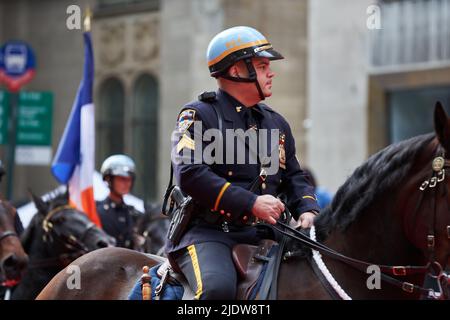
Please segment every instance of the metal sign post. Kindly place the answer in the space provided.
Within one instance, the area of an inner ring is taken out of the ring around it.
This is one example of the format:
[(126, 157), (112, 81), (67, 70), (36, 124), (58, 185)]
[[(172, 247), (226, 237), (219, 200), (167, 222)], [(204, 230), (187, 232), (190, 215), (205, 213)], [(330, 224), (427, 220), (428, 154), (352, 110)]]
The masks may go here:
[(8, 154), (8, 169), (6, 173), (7, 177), (7, 199), (12, 200), (13, 196), (13, 187), (14, 167), (16, 143), (17, 116), (18, 102), (18, 93), (23, 85), (29, 82), (34, 77), (35, 71), (35, 59), (33, 51), (25, 42), (19, 41), (9, 41), (0, 48), (0, 82), (4, 83), (11, 93), (10, 98), (10, 118), (8, 122), (9, 143)]
[(6, 195), (7, 199), (12, 200), (13, 192), (13, 178), (15, 158), (16, 139), (17, 121), (18, 97), (19, 97), (18, 93), (11, 93), (9, 97), (10, 105), (10, 116), (8, 126), (9, 130), (8, 131), (8, 141), (9, 139), (8, 148), (8, 153), (7, 158), (8, 168), (6, 172), (7, 182), (7, 190)]

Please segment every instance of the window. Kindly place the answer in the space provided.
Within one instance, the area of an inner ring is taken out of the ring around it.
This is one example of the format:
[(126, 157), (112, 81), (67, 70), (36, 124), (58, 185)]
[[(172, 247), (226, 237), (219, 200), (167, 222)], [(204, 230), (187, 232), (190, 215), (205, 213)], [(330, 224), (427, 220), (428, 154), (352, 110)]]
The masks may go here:
[(96, 149), (97, 168), (100, 168), (101, 164), (105, 158), (113, 154), (124, 152), (124, 105), (125, 99), (123, 86), (119, 80), (115, 78), (109, 78), (101, 84), (99, 92), (99, 101), (98, 106), (96, 109), (97, 136)]
[(143, 74), (135, 80), (133, 91), (133, 99), (134, 103), (131, 128), (132, 132), (132, 137), (133, 149), (132, 155), (136, 163), (137, 169), (137, 177), (133, 192), (138, 196), (146, 200), (152, 201), (156, 200), (157, 194), (157, 178), (158, 148), (158, 85), (156, 79), (152, 76), (147, 74)]
[(404, 90), (392, 91), (388, 96), (389, 133), (390, 143), (395, 143), (412, 137), (418, 135), (433, 132), (434, 125), (433, 120), (434, 108), (436, 101), (440, 101), (446, 109), (447, 113), (450, 113), (450, 87), (431, 87), (412, 90)]
[(450, 0), (413, 0), (397, 1), (378, 1), (381, 8), (381, 29), (377, 30), (371, 30), (369, 33), (371, 37), (371, 63), (373, 67), (396, 66), (408, 64), (446, 61), (450, 60)]

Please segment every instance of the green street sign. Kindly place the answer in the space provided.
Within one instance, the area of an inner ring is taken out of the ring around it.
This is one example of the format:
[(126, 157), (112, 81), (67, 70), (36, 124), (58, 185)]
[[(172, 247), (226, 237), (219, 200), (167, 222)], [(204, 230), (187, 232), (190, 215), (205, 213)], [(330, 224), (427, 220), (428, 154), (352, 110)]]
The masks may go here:
[[(53, 94), (50, 92), (20, 92), (19, 97), (16, 142), (17, 145), (37, 146), (51, 146), (53, 106)], [(0, 144), (8, 144), (8, 124), (10, 113), (10, 94), (5, 91), (0, 91)]]
[(0, 91), (0, 144), (6, 144), (7, 142), (8, 129), (9, 109), (9, 96), (8, 92), (2, 91)]
[(17, 145), (38, 146), (51, 146), (53, 99), (53, 94), (50, 92), (20, 92), (19, 99), (17, 130)]

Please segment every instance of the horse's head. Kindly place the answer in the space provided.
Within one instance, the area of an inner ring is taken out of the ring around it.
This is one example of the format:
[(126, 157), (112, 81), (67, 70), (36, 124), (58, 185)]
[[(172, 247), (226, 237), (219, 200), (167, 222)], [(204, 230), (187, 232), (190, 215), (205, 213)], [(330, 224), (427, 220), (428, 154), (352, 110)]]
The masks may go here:
[[(47, 248), (46, 250), (49, 256), (59, 257), (60, 262), (64, 264), (69, 263), (79, 256), (91, 251), (109, 246), (115, 244), (115, 240), (100, 229), (82, 212), (68, 205), (67, 199), (54, 199), (49, 202), (45, 202), (40, 198), (33, 195), (32, 196), (38, 212), (34, 222), (34, 228), (40, 230), (34, 230), (38, 236), (40, 235)], [(23, 239), (25, 249), (30, 248), (30, 242), (36, 235), (29, 235)], [(26, 233), (31, 231), (27, 229)]]
[(438, 101), (435, 111), (435, 128), (437, 139), (439, 143), (437, 150), (437, 156), (433, 161), (432, 166), (434, 174), (428, 185), (423, 184), (420, 189), (425, 193), (427, 189), (431, 189), (436, 184), (433, 196), (435, 199), (430, 202), (434, 208), (431, 220), (432, 224), (428, 224), (427, 246), (430, 256), (430, 261), (434, 266), (434, 276), (436, 276), (442, 286), (442, 292), (447, 299), (450, 299), (450, 190), (450, 119)]
[(444, 269), (449, 265), (450, 251), (450, 195), (449, 191), (450, 185), (450, 121), (441, 104), (437, 103), (435, 109), (434, 122), (436, 137), (418, 155), (407, 180), (405, 180), (403, 191), (399, 194), (398, 202), (403, 218), (404, 231), (407, 238), (413, 245), (421, 251), (428, 265), (428, 275), (432, 278), (437, 278), (442, 281), (445, 277)]
[(28, 258), (24, 251), (19, 239), (17, 232), (15, 229), (15, 221), (17, 213), (14, 207), (11, 206), (8, 202), (0, 200), (0, 284), (8, 286), (13, 285), (20, 279), (23, 272), (26, 267), (28, 260)]
[[(338, 191), (331, 205), (315, 220), (319, 238), (342, 253), (378, 265), (397, 266), (389, 273), (401, 281), (409, 281), (402, 290), (416, 294), (408, 297), (417, 297), (420, 293), (425, 294), (426, 290), (414, 289), (411, 284), (422, 286), (425, 273), (432, 277), (438, 277), (444, 283), (445, 275), (442, 270), (449, 264), (450, 245), (450, 120), (441, 105), (437, 103), (434, 114), (435, 134), (419, 136), (388, 147), (370, 157), (367, 162), (360, 166)], [(363, 283), (359, 292), (361, 296), (375, 296), (376, 292), (369, 292)], [(396, 288), (389, 288), (388, 297), (401, 297)], [(408, 265), (424, 266), (410, 272), (414, 268), (404, 268)]]

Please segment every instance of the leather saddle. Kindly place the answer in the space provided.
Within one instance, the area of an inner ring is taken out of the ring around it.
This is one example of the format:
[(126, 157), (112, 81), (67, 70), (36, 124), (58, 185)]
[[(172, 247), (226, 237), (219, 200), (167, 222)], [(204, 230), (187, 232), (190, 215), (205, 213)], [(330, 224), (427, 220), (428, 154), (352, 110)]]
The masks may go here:
[[(268, 239), (263, 239), (258, 246), (243, 244), (239, 244), (234, 246), (232, 250), (232, 256), (238, 275), (238, 280), (237, 295), (236, 299), (241, 300), (247, 300), (250, 294), (256, 285), (264, 265), (269, 260), (268, 255), (272, 247), (278, 243)], [(157, 292), (162, 289), (166, 282), (170, 284), (174, 284), (183, 286), (184, 292), (182, 300), (194, 300), (195, 294), (190, 287), (185, 277), (180, 273), (175, 271), (167, 258), (157, 270), (158, 277), (161, 279), (161, 287), (156, 289)]]

